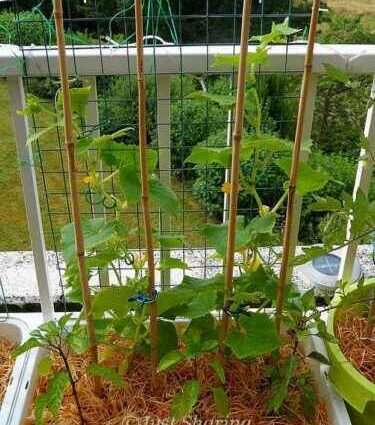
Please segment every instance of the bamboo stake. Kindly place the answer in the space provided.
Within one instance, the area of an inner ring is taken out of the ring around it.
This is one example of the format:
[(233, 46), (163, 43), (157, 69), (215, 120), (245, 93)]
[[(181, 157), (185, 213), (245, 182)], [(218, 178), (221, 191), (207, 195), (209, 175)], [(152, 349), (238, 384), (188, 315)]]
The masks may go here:
[[(244, 118), (245, 96), (245, 90), (247, 66), (248, 44), (250, 25), (250, 17), (252, 5), (251, 0), (244, 0), (242, 15), (241, 41), (240, 48), (240, 58), (237, 88), (236, 111), (234, 128), (232, 140), (231, 188), (230, 192), (229, 217), (225, 274), (224, 293), (224, 306), (226, 304), (233, 288), (233, 279), (234, 259), (236, 226), (239, 188), (240, 156), (240, 147), (242, 135)], [(223, 353), (228, 329), (229, 319), (228, 315), (224, 314), (221, 322), (219, 352), (221, 356)]]
[[(75, 247), (78, 260), (78, 265), (83, 297), (83, 304), (86, 317), (87, 328), (89, 343), (90, 357), (92, 362), (98, 363), (98, 357), (94, 326), (88, 277), (85, 256), (84, 240), (83, 236), (78, 194), (77, 171), (77, 167), (75, 157), (75, 146), (73, 126), (71, 102), (69, 86), (69, 78), (67, 68), (66, 51), (64, 33), (62, 0), (54, 0), (54, 12), (56, 29), (57, 43), (59, 55), (59, 62), (62, 94), (63, 98), (64, 124), (65, 145), (68, 159), (68, 171), (70, 190), (71, 194), (70, 197), (75, 235)], [(99, 380), (96, 386), (98, 390)]]
[[(146, 110), (146, 92), (143, 62), (143, 21), (142, 0), (135, 0), (136, 43), (137, 51), (137, 68), (138, 90), (138, 100), (139, 110), (138, 114), (139, 136), (140, 164), (142, 191), (142, 202), (144, 223), (148, 270), (148, 292), (150, 296), (153, 296), (155, 289), (155, 268), (151, 217), (150, 213), (149, 196), (147, 158)], [(154, 302), (150, 304), (150, 322), (151, 344), (151, 357), (153, 381), (155, 383), (156, 372), (158, 363), (157, 344), (157, 304)]]
[(313, 5), (307, 48), (307, 53), (305, 59), (304, 73), (302, 83), (297, 122), (292, 158), (291, 172), (288, 193), (286, 220), (283, 243), (283, 254), (279, 279), (278, 284), (276, 308), (276, 325), (278, 332), (280, 332), (281, 320), (288, 274), (289, 265), (290, 243), (294, 219), (295, 195), (299, 168), (301, 147), (304, 121), (311, 79), (314, 50), (319, 14), (320, 0), (314, 0)]

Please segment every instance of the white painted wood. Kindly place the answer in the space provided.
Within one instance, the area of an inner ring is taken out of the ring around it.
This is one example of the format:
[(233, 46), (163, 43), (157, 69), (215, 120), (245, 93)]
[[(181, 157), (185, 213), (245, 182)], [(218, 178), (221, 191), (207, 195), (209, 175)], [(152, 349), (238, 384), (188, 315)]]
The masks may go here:
[[(0, 407), (0, 425), (20, 425), (24, 422), (24, 418), (28, 411), (30, 404), (33, 400), (38, 377), (36, 371), (36, 366), (40, 359), (41, 349), (36, 348), (23, 354), (16, 359), (12, 372), (10, 380)], [(34, 327), (28, 326), (30, 322), (21, 320), (20, 318), (12, 316), (5, 322), (0, 323), (0, 338), (4, 338), (19, 345), (25, 342), (29, 337), (29, 331)]]
[(29, 232), (34, 259), (37, 279), (43, 316), (46, 321), (51, 320), (54, 312), (53, 301), (53, 294), (51, 293), (50, 286), (43, 228), (40, 207), (36, 178), (33, 160), (32, 148), (26, 144), (29, 131), (28, 123), (26, 118), (17, 114), (17, 112), (25, 107), (25, 95), (22, 77), (8, 77), (8, 85), (12, 118), (15, 134), (17, 153), (20, 166), (20, 173), (22, 185), (23, 195), (26, 211)]
[[(309, 89), (303, 128), (302, 141), (308, 141), (311, 137), (314, 116), (316, 95), (319, 78), (318, 74), (313, 74), (312, 77)], [(303, 198), (298, 192), (296, 192), (295, 199), (295, 204), (294, 221), (291, 234), (289, 258), (293, 258), (295, 254), (298, 243), (298, 239)], [(300, 162), (307, 162), (309, 157), (307, 150), (302, 150), (300, 156)], [(289, 267), (288, 273), (289, 279), (292, 275), (293, 271), (293, 267)]]
[[(156, 79), (157, 87), (157, 126), (158, 142), (159, 158), (160, 180), (166, 185), (171, 186), (171, 135), (170, 98), (171, 76), (159, 74)], [(165, 213), (160, 212), (159, 225), (160, 233), (168, 234), (171, 230), (171, 217)], [(161, 285), (162, 289), (166, 289), (170, 287), (171, 279), (171, 274), (169, 269), (161, 273)], [(170, 250), (163, 250), (161, 253), (161, 260), (166, 259), (170, 257)]]
[[(364, 132), (364, 136), (368, 139), (368, 143), (369, 151), (373, 154), (369, 155), (367, 149), (362, 148), (360, 152), (360, 156), (358, 164), (356, 178), (353, 193), (353, 198), (354, 202), (360, 189), (367, 197), (369, 192), (374, 166), (373, 156), (375, 152), (375, 79), (375, 74), (370, 95), (370, 101), (368, 109)], [(352, 277), (354, 261), (357, 251), (359, 241), (354, 241), (344, 248), (344, 255), (343, 260), (340, 265), (339, 279), (349, 283)], [(351, 240), (351, 218), (349, 218), (347, 226), (347, 232), (346, 239)]]
[[(226, 143), (228, 147), (232, 146), (233, 128), (233, 123), (235, 112), (235, 108), (228, 110), (227, 121), (227, 136)], [(228, 193), (224, 193), (223, 219), (223, 223), (227, 222), (229, 218), (229, 210), (230, 198)], [(231, 76), (231, 88), (233, 89), (237, 87), (237, 80), (236, 75)], [(225, 182), (230, 182), (230, 170), (226, 168), (225, 173)]]
[[(225, 46), (221, 45), (209, 46), (204, 45), (192, 46), (157, 45), (144, 48), (145, 67), (145, 73), (154, 75), (157, 68), (159, 74), (177, 74), (181, 73), (206, 74), (207, 68), (211, 72), (221, 73), (222, 71), (211, 67), (212, 62), (218, 54), (229, 55), (239, 52), (239, 46)], [(132, 46), (121, 47), (105, 46), (97, 47), (89, 46), (67, 46), (68, 71), (72, 75), (120, 75), (136, 73), (136, 48)], [(47, 49), (43, 46), (23, 47), (22, 52), (18, 46), (10, 45), (1, 45), (0, 50), (0, 76), (21, 75), (26, 71), (28, 76), (37, 76), (58, 75), (58, 53), (55, 47)], [(313, 73), (325, 73), (324, 63), (328, 63), (346, 71), (350, 73), (367, 74), (373, 74), (375, 70), (375, 45), (321, 45), (317, 44), (314, 51)], [(266, 65), (262, 66), (261, 70), (267, 72), (303, 72), (306, 44), (289, 44), (288, 46), (282, 45), (269, 47), (269, 59)], [(249, 46), (249, 52), (254, 52), (257, 46)], [(227, 72), (232, 72), (232, 68), (228, 68)]]
[[(98, 106), (97, 89), (96, 76), (90, 76), (92, 77), (87, 77), (87, 81), (91, 88), (91, 90), (86, 112), (85, 122), (87, 129), (92, 133), (90, 133), (92, 137), (100, 137), (100, 131), (99, 127), (100, 122)], [(93, 217), (106, 217), (106, 212), (105, 208), (103, 204), (96, 204), (94, 201), (92, 205)], [(103, 286), (109, 286), (109, 279), (108, 268), (104, 268), (99, 270), (100, 284)], [(102, 172), (103, 168), (103, 164), (100, 160), (97, 164), (100, 172), (99, 174), (101, 179), (105, 178)], [(91, 157), (96, 161), (97, 154), (96, 152), (90, 152)]]

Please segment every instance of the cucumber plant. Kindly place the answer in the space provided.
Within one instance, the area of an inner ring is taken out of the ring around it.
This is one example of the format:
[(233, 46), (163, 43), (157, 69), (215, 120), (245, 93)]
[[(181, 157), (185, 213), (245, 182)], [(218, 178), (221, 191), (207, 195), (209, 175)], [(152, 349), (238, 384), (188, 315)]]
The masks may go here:
[[(97, 136), (81, 128), (90, 91), (89, 87), (71, 89), (71, 94), (77, 143), (77, 153), (88, 166), (88, 172), (82, 181), (86, 186), (86, 197), (89, 202), (100, 203), (114, 213), (112, 219), (95, 218), (82, 220), (88, 272), (91, 277), (98, 269), (109, 267), (116, 279), (116, 284), (95, 290), (92, 306), (96, 333), (103, 350), (102, 363), (88, 365), (87, 372), (107, 380), (121, 388), (126, 382), (127, 374), (138, 353), (150, 354), (150, 303), (157, 303), (159, 373), (164, 374), (181, 365), (191, 365), (194, 377), (183, 383), (182, 390), (171, 400), (171, 417), (179, 421), (194, 411), (203, 390), (209, 389), (220, 416), (227, 417), (230, 412), (230, 400), (226, 376), (227, 359), (232, 357), (241, 362), (264, 360), (269, 366), (265, 374), (270, 390), (267, 412), (279, 412), (288, 396), (291, 385), (301, 388), (301, 407), (308, 419), (313, 416), (315, 398), (309, 375), (297, 372), (300, 360), (304, 355), (300, 344), (308, 335), (317, 335), (332, 342), (332, 337), (326, 331), (312, 291), (301, 295), (289, 284), (283, 314), (286, 331), (282, 338), (278, 335), (272, 315), (264, 311), (264, 307), (276, 305), (277, 277), (261, 248), (268, 247), (271, 251), (280, 239), (277, 224), (287, 192), (287, 183), (281, 197), (272, 205), (265, 205), (257, 186), (257, 171), (262, 167), (277, 166), (287, 182), (291, 159), (292, 142), (262, 132), (262, 100), (257, 90), (256, 71), (258, 66), (266, 63), (269, 44), (283, 42), (297, 31), (285, 22), (273, 25), (270, 33), (254, 39), (260, 42), (255, 52), (249, 55), (249, 67), (247, 76), (245, 133), (241, 149), (241, 162), (253, 161), (251, 175), (241, 172), (241, 188), (255, 199), (258, 215), (250, 220), (238, 215), (235, 249), (238, 256), (236, 262), (239, 272), (233, 279), (233, 289), (224, 305), (224, 275), (220, 273), (210, 278), (200, 279), (185, 275), (179, 285), (159, 293), (146, 294), (147, 278), (143, 272), (148, 259), (142, 254), (136, 257), (129, 246), (129, 238), (137, 232), (122, 220), (122, 213), (141, 200), (141, 187), (138, 147), (126, 142), (132, 128), (124, 128), (110, 135)], [(46, 391), (36, 398), (35, 409), (37, 423), (43, 423), (43, 412), (47, 410), (57, 417), (66, 388), (71, 386), (80, 419), (84, 424), (84, 411), (77, 388), (77, 380), (70, 366), (71, 353), (82, 357), (87, 352), (87, 335), (80, 318), (71, 324), (72, 315), (65, 315), (57, 322), (48, 322), (32, 333), (30, 339), (15, 351), (15, 356), (35, 347), (43, 347), (48, 352), (38, 366), (41, 375), (46, 375), (49, 381)], [(323, 248), (311, 247), (294, 260), (297, 265), (333, 247), (333, 223), (343, 224), (341, 218), (351, 214), (360, 218), (365, 210), (371, 211), (371, 217), (354, 220), (355, 235), (362, 235), (372, 222), (374, 206), (360, 195), (355, 203), (347, 197), (342, 201), (318, 198), (311, 208), (317, 211), (330, 211), (340, 218), (332, 218), (327, 230)], [(156, 177), (157, 152), (149, 148), (147, 155), (151, 201), (167, 214), (173, 215), (180, 207), (176, 194)], [(82, 302), (77, 262), (74, 252), (74, 228), (68, 223), (61, 231), (61, 244), (66, 265), (66, 283), (71, 300)], [(210, 148), (199, 144), (185, 160), (198, 166), (217, 165), (229, 168), (231, 159), (230, 148)], [(55, 101), (56, 113), (44, 106), (37, 97), (29, 96), (23, 115), (48, 114), (55, 120), (54, 125), (29, 137), (30, 143), (51, 131), (62, 126), (60, 94)], [(301, 165), (297, 188), (301, 195), (320, 190), (332, 177), (323, 170), (315, 170), (305, 163)], [(216, 257), (225, 259), (228, 224), (204, 226), (201, 233), (215, 250)], [(224, 361), (220, 363), (216, 357), (219, 341), (219, 318), (215, 311), (230, 317), (230, 324), (225, 344)], [(213, 102), (226, 109), (235, 107), (234, 95), (223, 96), (201, 91), (190, 95), (196, 99)], [(161, 248), (180, 247), (184, 242), (183, 235), (154, 235)], [(201, 359), (207, 359), (208, 365), (215, 377), (215, 383), (208, 388), (202, 381), (199, 366)], [(187, 265), (176, 257), (161, 261), (160, 270), (176, 268), (187, 269)], [(213, 66), (237, 67), (239, 58), (218, 56)], [(124, 262), (135, 271), (133, 276), (124, 278), (116, 267), (119, 261)], [(120, 360), (115, 370), (106, 366), (106, 360), (113, 356)], [(329, 362), (321, 354), (312, 352), (307, 355), (320, 362)], [(60, 358), (63, 366), (57, 368), (51, 355)], [(110, 185), (114, 181), (121, 190), (113, 194)], [(102, 164), (113, 171), (103, 177)], [(175, 326), (181, 319), (186, 326)], [(307, 151), (311, 144), (306, 142), (304, 147)], [(228, 182), (222, 190), (228, 190)]]
[[(286, 200), (288, 191), (287, 182), (291, 163), (292, 143), (275, 135), (263, 132), (262, 100), (257, 88), (257, 70), (259, 66), (266, 65), (268, 58), (268, 49), (272, 43), (285, 43), (288, 37), (298, 33), (297, 29), (290, 28), (287, 19), (282, 24), (273, 24), (271, 32), (264, 35), (251, 38), (259, 43), (255, 52), (248, 54), (248, 64), (245, 103), (245, 126), (241, 144), (240, 161), (241, 165), (240, 176), (240, 190), (253, 197), (257, 207), (258, 215), (250, 223), (246, 223), (244, 217), (239, 217), (236, 245), (236, 250), (241, 256), (241, 267), (249, 270), (255, 267), (263, 260), (259, 247), (267, 247), (272, 250), (280, 236), (273, 232), (281, 210)], [(273, 205), (267, 205), (262, 199), (257, 183), (257, 171), (271, 166), (278, 168), (285, 176), (284, 189), (282, 195)], [(221, 166), (229, 169), (231, 162), (231, 147), (208, 147), (202, 144), (195, 147), (185, 162), (193, 163), (196, 167), (209, 166)], [(324, 170), (311, 168), (307, 163), (301, 163), (297, 189), (302, 196), (322, 189), (332, 177)], [(217, 250), (220, 256), (224, 258), (226, 247), (226, 224), (220, 226), (210, 225), (205, 228), (204, 233), (208, 240)], [(199, 91), (188, 96), (202, 101), (215, 103), (226, 109), (231, 110), (235, 105), (236, 100), (232, 93), (225, 95), (212, 94), (206, 91)], [(239, 66), (239, 55), (225, 56), (218, 55), (211, 66), (218, 68), (235, 68)], [(230, 193), (231, 184), (227, 181), (223, 186), (223, 192)], [(305, 141), (303, 149), (308, 152), (311, 146), (310, 141)], [(252, 163), (251, 172), (245, 172), (245, 164)], [(243, 236), (244, 230), (248, 226), (247, 235)], [(221, 241), (221, 247), (216, 246)], [(253, 231), (253, 238), (249, 237)]]

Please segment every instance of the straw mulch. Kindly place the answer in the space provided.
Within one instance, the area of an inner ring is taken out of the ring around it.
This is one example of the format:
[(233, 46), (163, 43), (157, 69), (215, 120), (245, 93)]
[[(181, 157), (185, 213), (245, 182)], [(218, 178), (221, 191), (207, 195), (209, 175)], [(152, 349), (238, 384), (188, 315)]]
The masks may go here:
[(15, 348), (15, 344), (11, 343), (7, 339), (0, 338), (0, 406), (5, 394), (11, 373), (13, 368), (14, 362), (11, 358), (11, 353)]
[[(86, 375), (83, 369), (88, 360), (72, 356), (71, 360), (78, 383), (78, 390), (85, 418), (87, 424), (126, 425), (154, 425), (173, 424), (169, 419), (170, 413), (170, 402), (186, 381), (195, 377), (193, 364), (188, 361), (170, 372), (161, 373), (157, 388), (153, 390), (150, 384), (151, 371), (149, 360), (139, 355), (133, 359), (125, 380), (125, 389), (119, 389), (103, 380), (103, 393), (101, 399), (94, 395), (92, 378)], [(226, 392), (230, 399), (230, 415), (228, 419), (244, 421), (243, 425), (329, 425), (324, 405), (320, 403), (316, 408), (316, 419), (310, 422), (304, 419), (300, 403), (301, 397), (298, 388), (292, 388), (287, 402), (279, 415), (267, 415), (265, 406), (269, 395), (269, 382), (265, 376), (268, 361), (241, 362), (233, 358), (228, 360), (225, 368), (227, 377)], [(207, 364), (213, 357), (212, 353), (197, 359), (197, 377), (203, 387), (192, 420), (184, 423), (200, 424), (197, 421), (220, 419), (213, 400), (210, 387), (218, 385), (217, 379)], [(71, 392), (67, 389), (59, 419), (47, 418), (46, 423), (55, 425), (80, 424)], [(301, 360), (298, 373), (305, 373), (309, 367)], [(45, 379), (41, 379), (38, 392), (45, 389)], [(121, 359), (113, 358), (110, 366), (116, 366)], [(25, 423), (30, 424), (34, 423), (31, 415)], [(60, 368), (59, 362), (55, 363), (56, 368)], [(215, 421), (207, 424), (215, 425)]]
[(349, 312), (337, 320), (335, 331), (342, 351), (345, 356), (357, 370), (361, 372), (367, 379), (374, 383), (375, 383), (375, 325), (370, 338), (366, 335), (367, 319), (360, 316), (356, 316)]

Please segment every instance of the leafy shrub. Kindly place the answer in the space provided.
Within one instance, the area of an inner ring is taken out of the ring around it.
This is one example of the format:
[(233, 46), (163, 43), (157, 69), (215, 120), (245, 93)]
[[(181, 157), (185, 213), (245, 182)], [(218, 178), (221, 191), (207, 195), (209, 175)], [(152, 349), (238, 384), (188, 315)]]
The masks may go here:
[(369, 98), (371, 85), (371, 78), (366, 76), (358, 76), (351, 78), (354, 89), (350, 91), (341, 84), (331, 81), (324, 77), (321, 78), (318, 87), (318, 94), (316, 102), (315, 117), (312, 137), (316, 147), (327, 153), (340, 153), (349, 157), (356, 158), (358, 153), (359, 144), (363, 131), (367, 103)]
[(29, 45), (33, 44), (40, 45), (44, 45), (48, 40), (48, 34), (46, 24), (41, 15), (35, 12), (21, 12), (17, 15), (17, 19), (13, 12), (4, 11), (0, 13), (0, 43), (6, 44)]
[[(322, 77), (319, 82), (313, 131), (313, 137), (317, 147), (327, 153), (341, 153), (347, 156), (356, 157), (359, 146), (359, 141), (364, 127), (364, 115), (369, 97), (371, 85), (371, 78), (366, 76), (356, 76), (351, 79), (355, 85), (355, 90), (349, 90), (337, 83)], [(350, 16), (331, 13), (324, 15), (319, 36), (319, 42), (328, 43), (371, 44), (375, 43), (375, 32), (365, 25), (361, 16)]]
[[(100, 79), (99, 92), (99, 113), (101, 118), (101, 122), (103, 126), (103, 132), (109, 134), (123, 127), (136, 127), (138, 110), (137, 101), (137, 82), (135, 77), (120, 76), (116, 77), (104, 77)], [(136, 131), (131, 136), (132, 140), (136, 140)], [(147, 91), (151, 86), (147, 80)], [(149, 106), (150, 97), (147, 93), (148, 105)]]
[(323, 21), (320, 32), (318, 36), (319, 42), (329, 44), (329, 43), (356, 44), (375, 44), (375, 32), (365, 25), (363, 21), (363, 17), (359, 15), (354, 16), (348, 15), (343, 15), (331, 12), (331, 13), (323, 15)]
[[(226, 124), (226, 113), (218, 107), (204, 104), (204, 103), (192, 100), (184, 100), (172, 106), (171, 114), (172, 118), (172, 133), (171, 137), (172, 147), (172, 167), (177, 170), (185, 168), (184, 161), (190, 154), (194, 146), (203, 141), (206, 141), (210, 135), (214, 133), (217, 129), (225, 128)], [(191, 170), (187, 170), (183, 173), (185, 178), (190, 178), (194, 175)]]
[[(331, 197), (335, 199), (341, 199), (344, 193), (352, 194), (355, 180), (357, 164), (357, 160), (344, 157), (338, 154), (325, 154), (320, 151), (314, 151), (310, 160), (313, 167), (319, 166), (330, 173), (334, 180), (329, 182), (324, 189), (315, 195), (322, 197)], [(309, 242), (320, 242), (321, 238), (321, 234), (319, 225), (322, 220), (324, 221), (324, 213), (311, 212), (307, 206), (312, 202), (314, 198), (310, 196), (305, 198), (302, 211), (301, 219), (300, 236), (301, 240)], [(369, 200), (375, 200), (375, 181), (372, 179), (369, 195)]]
[[(55, 42), (55, 38), (53, 28), (41, 15), (35, 11), (29, 11), (21, 12), (17, 15), (9, 11), (4, 11), (0, 13), (0, 43), (7, 44), (12, 44), (26, 46), (34, 44), (37, 45), (48, 45)], [(32, 78), (27, 80), (27, 87), (30, 92), (38, 97), (46, 99), (53, 99), (58, 88), (58, 79), (48, 78)], [(66, 35), (67, 43), (84, 44), (91, 44), (95, 41), (85, 32), (73, 32)], [(71, 86), (76, 87), (80, 85), (80, 81)]]
[[(185, 168), (184, 161), (196, 144), (207, 139), (210, 133), (214, 133), (218, 128), (226, 128), (227, 114), (217, 106), (209, 105), (193, 99), (189, 99), (188, 95), (198, 89), (199, 82), (196, 78), (189, 76), (173, 77), (171, 83), (171, 122), (172, 168), (176, 171), (176, 175), (181, 175), (180, 169)], [(125, 126), (137, 126), (137, 80), (133, 77), (106, 77), (100, 79), (98, 86), (101, 93), (99, 105), (101, 118), (105, 125), (103, 130), (108, 133), (115, 131)], [(146, 83), (147, 92), (148, 134), (153, 147), (157, 147), (158, 142), (156, 122), (157, 110), (156, 83), (155, 77), (148, 77)], [(217, 92), (223, 91), (226, 83), (223, 79), (217, 78), (212, 80), (212, 84)], [(183, 177), (188, 178), (195, 174), (186, 169)], [(135, 132), (132, 138), (136, 140), (137, 136)]]

